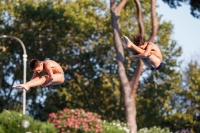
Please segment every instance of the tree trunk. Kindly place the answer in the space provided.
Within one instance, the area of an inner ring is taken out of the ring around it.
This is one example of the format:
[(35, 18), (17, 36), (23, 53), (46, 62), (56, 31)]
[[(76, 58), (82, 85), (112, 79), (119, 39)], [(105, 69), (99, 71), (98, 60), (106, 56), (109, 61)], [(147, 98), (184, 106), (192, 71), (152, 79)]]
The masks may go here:
[(136, 5), (137, 11), (137, 19), (139, 28), (139, 32), (143, 37), (144, 33), (144, 28), (142, 20), (142, 15), (141, 4), (139, 0), (134, 0)]
[[(125, 111), (127, 123), (131, 131), (131, 133), (137, 133), (136, 114), (136, 109), (135, 98), (139, 81), (140, 76), (142, 72), (143, 63), (142, 60), (138, 60), (136, 69), (130, 82), (129, 81), (126, 74), (124, 64), (124, 53), (122, 45), (120, 36), (119, 23), (119, 19), (120, 13), (125, 4), (126, 4), (127, 0), (122, 0), (116, 7), (115, 2), (115, 0), (110, 0), (111, 18), (113, 31), (114, 41), (117, 56), (118, 72), (122, 90), (122, 94), (124, 99)], [(157, 29), (158, 25), (156, 14), (156, 2), (155, 0), (151, 0), (151, 6), (152, 30), (149, 41), (153, 42), (157, 33)], [(141, 5), (139, 0), (135, 0), (135, 2), (137, 9), (137, 19), (139, 28), (139, 32), (143, 37), (144, 33), (144, 28), (142, 20), (142, 14)]]
[(151, 12), (152, 26), (152, 30), (149, 41), (154, 42), (155, 38), (155, 37), (157, 34), (158, 24), (156, 12), (156, 0), (151, 0)]
[(125, 71), (124, 62), (124, 52), (123, 47), (121, 41), (120, 31), (119, 28), (119, 19), (120, 13), (125, 4), (126, 4), (127, 0), (122, 0), (117, 7), (115, 4), (115, 0), (110, 0), (110, 4), (111, 16), (112, 26), (114, 41), (116, 52), (118, 68), (118, 72), (122, 90), (124, 100), (125, 110), (126, 120), (131, 131), (131, 133), (135, 133), (137, 132), (136, 115), (136, 110), (135, 101), (134, 97), (131, 92), (132, 92), (132, 88), (131, 87)]
[[(136, 94), (138, 85), (140, 76), (142, 72), (143, 64), (142, 60), (144, 59), (139, 59), (136, 66), (137, 66), (135, 71), (134, 72), (133, 76), (131, 80), (131, 84), (132, 92), (135, 98)], [(140, 33), (143, 37), (144, 33), (144, 28), (142, 20), (142, 14), (141, 5), (139, 0), (134, 0), (136, 5), (137, 11), (137, 18), (139, 29), (139, 35)]]
[[(152, 31), (150, 36), (149, 41), (154, 42), (155, 37), (157, 34), (158, 25), (156, 13), (156, 0), (151, 0), (151, 10), (152, 26)], [(139, 59), (141, 60), (137, 62), (137, 67), (135, 71), (134, 72), (131, 82), (131, 86), (133, 91), (132, 92), (134, 96), (136, 96), (137, 88), (139, 81), (140, 76), (142, 72), (143, 63), (142, 60), (144, 59)], [(141, 5), (139, 0), (134, 0), (137, 8), (137, 18), (139, 29), (139, 34), (144, 35), (144, 28), (142, 20), (142, 14)]]
[(136, 94), (139, 81), (140, 76), (141, 76), (143, 65), (143, 63), (141, 59), (139, 59), (137, 63), (137, 66), (135, 71), (134, 72), (133, 76), (131, 80), (131, 84), (132, 92), (131, 92), (133, 95), (135, 99)]

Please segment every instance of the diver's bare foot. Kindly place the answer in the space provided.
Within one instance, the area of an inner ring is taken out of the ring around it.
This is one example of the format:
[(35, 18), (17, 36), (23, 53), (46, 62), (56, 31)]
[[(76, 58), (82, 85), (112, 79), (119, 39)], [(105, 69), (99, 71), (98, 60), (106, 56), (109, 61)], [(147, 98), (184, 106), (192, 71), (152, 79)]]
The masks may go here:
[(27, 91), (29, 90), (29, 87), (23, 84), (21, 84), (17, 86), (19, 87), (17, 88), (24, 89)]
[(12, 88), (18, 88), (18, 85), (13, 85)]
[(124, 40), (126, 43), (125, 48), (131, 48), (131, 43), (132, 43), (128, 37), (126, 36), (121, 37), (125, 39)]
[(18, 89), (18, 92), (22, 92), (23, 90), (23, 88), (22, 87), (18, 85), (13, 85), (15, 86), (11, 86), (13, 87), (11, 88)]

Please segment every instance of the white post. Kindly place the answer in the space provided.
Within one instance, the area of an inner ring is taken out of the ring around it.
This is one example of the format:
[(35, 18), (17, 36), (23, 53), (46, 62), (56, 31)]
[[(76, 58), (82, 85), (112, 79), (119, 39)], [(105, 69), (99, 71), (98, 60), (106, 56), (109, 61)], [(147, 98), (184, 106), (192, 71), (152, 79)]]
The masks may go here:
[[(27, 58), (26, 49), (24, 43), (18, 38), (14, 36), (10, 36), (4, 35), (2, 36), (0, 36), (0, 38), (11, 38), (17, 40), (19, 42), (20, 42), (21, 45), (23, 49), (23, 66), (24, 64), (23, 73), (24, 73), (23, 78), (23, 82), (26, 83), (26, 66)], [(27, 90), (23, 89), (23, 114), (26, 114), (26, 91)]]
[[(23, 61), (24, 67), (23, 71), (24, 69), (23, 82), (26, 83), (26, 68), (27, 58), (27, 54), (23, 54)], [(23, 89), (23, 114), (26, 114), (26, 91), (27, 90)]]

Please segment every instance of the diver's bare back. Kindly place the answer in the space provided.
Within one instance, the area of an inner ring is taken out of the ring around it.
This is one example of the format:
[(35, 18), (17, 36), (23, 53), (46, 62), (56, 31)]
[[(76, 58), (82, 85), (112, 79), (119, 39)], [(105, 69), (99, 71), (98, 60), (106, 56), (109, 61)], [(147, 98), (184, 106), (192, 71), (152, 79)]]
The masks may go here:
[[(49, 63), (50, 66), (54, 74), (63, 72), (63, 70), (61, 66), (56, 62), (52, 60), (45, 60), (44, 63)], [(47, 71), (46, 68), (45, 69), (44, 67), (45, 71)]]
[(158, 46), (151, 42), (148, 42), (148, 44), (151, 43), (152, 47), (152, 48), (151, 52), (161, 60), (163, 59), (163, 57), (159, 48), (158, 47)]

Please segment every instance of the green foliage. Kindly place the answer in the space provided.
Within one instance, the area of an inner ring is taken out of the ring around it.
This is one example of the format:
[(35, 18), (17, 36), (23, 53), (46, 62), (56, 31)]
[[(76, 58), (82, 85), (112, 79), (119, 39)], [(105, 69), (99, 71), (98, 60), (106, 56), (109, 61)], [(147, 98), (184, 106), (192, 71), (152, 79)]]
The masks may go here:
[(147, 129), (149, 128), (143, 128), (138, 131), (138, 133), (171, 133), (169, 129), (167, 128), (162, 129), (159, 127), (150, 127), (152, 128)]
[(199, 128), (200, 120), (200, 116), (199, 118), (200, 110), (200, 77), (200, 64), (196, 61), (191, 61), (188, 65), (188, 66), (185, 70), (182, 78), (181, 85), (180, 84), (181, 91), (177, 92), (175, 96), (174, 94), (174, 99), (175, 100), (171, 101), (174, 109), (174, 113), (171, 115), (166, 117), (166, 119), (168, 123), (174, 131), (183, 129), (184, 128), (189, 129), (191, 133), (195, 133), (200, 131), (200, 126)]
[[(28, 0), (8, 1), (4, 0), (0, 6), (1, 15), (0, 26), (3, 34), (15, 36), (19, 37), (24, 43), (27, 49), (28, 59), (37, 58), (41, 60), (50, 59), (54, 60), (60, 63), (65, 71), (67, 78), (64, 84), (56, 86), (51, 86), (47, 88), (32, 88), (27, 94), (27, 110), (32, 117), (45, 121), (48, 117), (49, 113), (64, 109), (65, 107), (72, 108), (83, 108), (88, 111), (101, 114), (103, 119), (110, 121), (117, 119), (124, 121), (124, 115), (123, 98), (121, 97), (120, 86), (117, 73), (116, 57), (113, 45), (113, 39), (110, 21), (110, 11), (107, 7), (106, 2), (101, 0), (81, 0), (73, 1), (69, 0), (65, 1), (60, 0), (55, 2), (51, 0), (44, 1), (42, 0)], [(181, 62), (177, 60), (181, 54), (181, 49), (174, 40), (171, 39), (173, 26), (170, 22), (161, 22), (159, 17), (159, 28), (155, 43), (159, 45), (164, 56), (164, 64), (162, 68), (159, 72), (154, 72), (144, 69), (138, 89), (137, 104), (137, 119), (139, 128), (157, 125), (163, 126), (168, 125), (168, 121), (173, 122), (165, 116), (170, 116), (173, 111), (173, 100), (175, 100), (175, 93), (180, 92), (179, 85), (182, 76), (178, 70)], [(17, 41), (9, 39), (1, 39), (0, 42), (0, 91), (0, 110), (7, 109), (14, 109), (20, 112), (22, 107), (21, 98), (21, 94), (11, 88), (12, 85), (22, 82), (23, 76), (22, 49)], [(130, 36), (137, 33), (138, 27), (135, 15), (136, 11), (133, 1), (128, 1), (120, 17), (121, 33)], [(146, 40), (151, 31), (150, 10), (149, 0), (142, 0), (143, 13), (143, 17), (145, 28), (145, 34)], [(130, 60), (128, 51), (125, 51), (125, 65), (128, 77), (131, 78), (135, 69), (135, 62)], [(27, 81), (31, 78), (32, 73), (28, 68), (27, 75)], [(159, 77), (165, 83), (157, 84)], [(155, 121), (148, 121), (151, 119)]]
[[(54, 133), (56, 132), (56, 128), (51, 124), (47, 122), (41, 122), (37, 120), (35, 120), (29, 116), (25, 115), (23, 115), (14, 111), (10, 111), (4, 110), (0, 115), (0, 132), (3, 133), (20, 133), (26, 131), (40, 133), (38, 132), (47, 133)], [(28, 120), (30, 123), (29, 127), (28, 127), (25, 129), (22, 125), (22, 121), (24, 120)]]
[(3, 128), (0, 124), (0, 131), (1, 133), (5, 133), (3, 130)]
[(103, 123), (103, 131), (106, 133), (129, 133), (130, 131), (127, 125), (128, 124), (122, 123), (124, 122), (116, 121), (108, 122), (104, 120), (102, 123)]
[[(46, 120), (48, 116), (48, 113), (62, 109), (67, 106), (71, 108), (82, 107), (97, 112), (106, 112), (104, 108), (99, 108), (104, 99), (102, 98), (101, 102), (96, 102), (99, 100), (94, 100), (96, 95), (98, 96), (97, 92), (102, 91), (104, 94), (106, 90), (95, 86), (95, 82), (99, 84), (103, 81), (102, 76), (108, 69), (114, 69), (115, 65), (113, 62), (114, 51), (106, 52), (111, 49), (112, 40), (109, 27), (109, 18), (105, 11), (107, 7), (101, 2), (97, 0), (81, 0), (77, 2), (69, 1), (64, 2), (40, 1), (34, 2), (30, 0), (28, 2), (20, 1), (11, 3), (7, 2), (0, 8), (6, 11), (4, 17), (12, 18), (12, 20), (6, 19), (4, 25), (5, 34), (16, 36), (20, 38), (24, 43), (27, 49), (28, 59), (35, 58), (42, 60), (49, 58), (59, 62), (65, 70), (67, 78), (66, 82), (60, 86), (52, 86), (42, 90), (38, 87), (37, 90), (33, 89), (27, 95), (29, 103), (30, 114), (41, 120)], [(2, 93), (2, 108), (14, 108), (21, 105), (20, 98), (16, 91), (11, 88), (12, 85), (22, 81), (22, 61), (18, 62), (21, 56), (16, 52), (18, 51), (22, 53), (20, 46), (16, 47), (12, 47), (15, 42), (5, 38), (1, 44), (7, 48), (6, 53), (11, 53), (4, 58), (1, 58), (2, 63), (5, 70), (2, 74), (3, 80), (2, 86), (4, 93)], [(29, 80), (32, 73), (28, 68), (27, 76)], [(107, 101), (112, 101), (113, 97), (106, 97)], [(6, 73), (10, 77), (9, 81), (5, 78)], [(10, 65), (7, 64), (16, 64), (17, 67)], [(3, 97), (7, 93), (11, 94), (5, 97)], [(109, 89), (112, 95), (112, 88)], [(43, 99), (47, 99), (42, 104)], [(13, 104), (6, 104), (9, 102)], [(8, 47), (7, 44), (11, 44)]]

